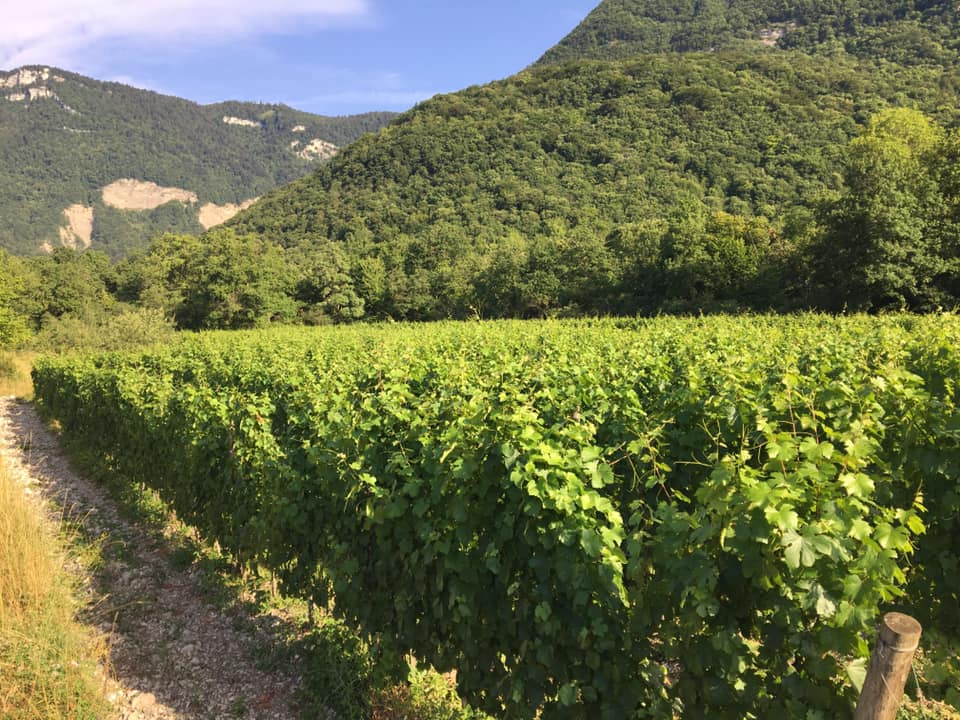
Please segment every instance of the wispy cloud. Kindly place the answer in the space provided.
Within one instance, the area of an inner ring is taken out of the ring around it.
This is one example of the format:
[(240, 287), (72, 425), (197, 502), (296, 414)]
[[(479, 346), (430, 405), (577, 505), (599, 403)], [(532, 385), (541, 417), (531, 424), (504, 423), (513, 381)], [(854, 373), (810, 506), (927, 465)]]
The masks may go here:
[(314, 95), (309, 97), (287, 100), (283, 101), (295, 108), (308, 110), (341, 105), (365, 105), (382, 109), (401, 110), (407, 109), (420, 102), (436, 95), (436, 91), (379, 89), (355, 89)]
[(33, 0), (12, 3), (3, 10), (3, 27), (0, 31), (0, 68), (10, 69), (27, 64), (47, 64), (71, 67), (88, 64), (86, 58), (101, 42), (200, 44), (220, 42), (258, 35), (320, 27), (338, 21), (364, 18), (370, 11), (369, 0), (199, 0)]

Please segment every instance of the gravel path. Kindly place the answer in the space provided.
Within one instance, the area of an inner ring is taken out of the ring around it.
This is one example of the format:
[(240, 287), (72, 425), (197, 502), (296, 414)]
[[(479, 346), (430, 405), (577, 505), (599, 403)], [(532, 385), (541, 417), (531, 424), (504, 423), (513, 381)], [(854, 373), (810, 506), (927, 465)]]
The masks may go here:
[(68, 514), (89, 538), (104, 541), (109, 560), (83, 580), (91, 599), (84, 620), (98, 627), (108, 637), (112, 676), (117, 680), (110, 696), (123, 720), (201, 720), (242, 717), (254, 720), (294, 720), (298, 715), (290, 709), (299, 682), (287, 668), (267, 672), (258, 669), (252, 655), (256, 647), (271, 647), (270, 616), (257, 619), (254, 630), (229, 612), (219, 611), (206, 601), (200, 585), (200, 571), (194, 568), (175, 569), (169, 561), (169, 547), (163, 538), (123, 519), (107, 491), (73, 472), (56, 439), (29, 404), (0, 397), (0, 450), (12, 475), (22, 482), (27, 492), (39, 492)]

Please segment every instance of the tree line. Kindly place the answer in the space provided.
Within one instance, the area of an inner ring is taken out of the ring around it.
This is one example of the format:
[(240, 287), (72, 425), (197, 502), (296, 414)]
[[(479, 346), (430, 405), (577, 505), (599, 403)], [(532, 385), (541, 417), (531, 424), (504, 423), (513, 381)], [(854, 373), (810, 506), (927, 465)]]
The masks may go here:
[(249, 328), (279, 323), (316, 325), (364, 320), (414, 320), (803, 310), (845, 311), (930, 310), (955, 308), (960, 296), (960, 130), (948, 130), (920, 111), (896, 107), (876, 114), (843, 152), (842, 188), (774, 219), (679, 203), (670, 216), (618, 224), (605, 235), (557, 222), (547, 235), (528, 236), (511, 229), (485, 246), (453, 247), (443, 233), (403, 237), (388, 245), (376, 245), (361, 222), (343, 241), (318, 238), (287, 247), (235, 228), (219, 228), (201, 236), (165, 234), (155, 238), (144, 252), (113, 265), (102, 252), (58, 249), (47, 257), (19, 258), (0, 253), (0, 342), (9, 347), (35, 335), (33, 343), (67, 343), (121, 315), (127, 318), (124, 333), (152, 338), (154, 331)]

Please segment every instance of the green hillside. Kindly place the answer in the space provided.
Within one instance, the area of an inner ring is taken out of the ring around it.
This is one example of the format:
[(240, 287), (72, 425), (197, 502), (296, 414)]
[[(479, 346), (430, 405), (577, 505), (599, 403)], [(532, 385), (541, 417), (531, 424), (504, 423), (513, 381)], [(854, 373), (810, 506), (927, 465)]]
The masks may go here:
[[(646, 27), (662, 41), (666, 24), (690, 39), (704, 26), (704, 2), (686, 12), (654, 2), (605, 2), (546, 59), (580, 58), (559, 64), (544, 62), (511, 78), (425, 102), (374, 136), (367, 136), (310, 176), (275, 191), (230, 222), (238, 231), (255, 233), (286, 246), (337, 244), (339, 268), (349, 271), (369, 313), (406, 318), (528, 316), (570, 312), (654, 312), (665, 309), (774, 308), (821, 304), (813, 269), (804, 254), (819, 230), (816, 220), (824, 202), (841, 194), (847, 146), (872, 116), (887, 107), (919, 108), (947, 129), (957, 126), (960, 82), (956, 46), (960, 28), (953, 4), (938, 2), (881, 12), (854, 4), (791, 4), (793, 14), (756, 4), (732, 2), (716, 41), (750, 36), (776, 19), (805, 18), (776, 46), (746, 40), (712, 52), (672, 52), (685, 47), (671, 41), (618, 47), (619, 61), (588, 59), (607, 56), (603, 33)], [(936, 45), (935, 52), (891, 41), (909, 26)], [(871, 52), (874, 40), (890, 52)], [(720, 247), (730, 240), (733, 256)]]
[[(37, 253), (43, 243), (60, 244), (59, 229), (67, 224), (64, 209), (76, 205), (93, 210), (92, 245), (117, 257), (146, 242), (157, 231), (201, 231), (197, 208), (206, 203), (240, 203), (309, 172), (319, 159), (297, 156), (311, 140), (319, 139), (340, 147), (385, 124), (392, 114), (381, 113), (335, 118), (320, 117), (284, 106), (234, 102), (205, 106), (116, 83), (101, 82), (54, 68), (32, 67), (0, 74), (0, 247), (22, 254)], [(148, 211), (134, 211), (106, 206), (101, 195), (102, 188), (119, 179), (132, 179), (193, 192), (198, 201), (187, 205), (174, 201)], [(67, 242), (84, 245), (83, 238), (70, 237)]]
[(958, 11), (953, 2), (938, 0), (604, 0), (572, 33), (543, 57), (540, 63), (555, 63), (586, 58), (603, 59), (623, 59), (640, 53), (702, 51), (723, 48), (744, 40), (813, 52), (842, 50), (862, 57), (883, 58), (906, 63), (937, 61), (949, 63), (955, 58), (960, 41), (956, 31)]
[[(960, 305), (960, 56), (952, 45), (960, 30), (953, 6), (933, 3), (864, 25), (838, 25), (839, 10), (806, 11), (804, 27), (822, 27), (824, 41), (797, 48), (741, 38), (711, 52), (639, 52), (620, 60), (586, 58), (535, 66), (507, 79), (431, 99), (353, 143), (309, 175), (267, 193), (259, 202), (201, 237), (193, 207), (205, 202), (243, 199), (224, 190), (197, 190), (197, 202), (170, 201), (143, 213), (105, 207), (105, 196), (94, 194), (96, 245), (116, 257), (130, 246), (111, 246), (108, 237), (147, 236), (171, 230), (115, 268), (102, 258), (60, 252), (13, 273), (22, 287), (6, 305), (27, 320), (17, 326), (45, 332), (65, 317), (99, 321), (104, 298), (146, 309), (189, 329), (240, 328), (283, 322), (314, 324), (384, 318), (413, 320), (790, 310), (928, 311)], [(280, 153), (289, 152), (295, 122), (283, 108), (245, 115), (244, 106), (205, 108), (224, 137), (279, 138)], [(900, 32), (906, 22), (938, 40), (936, 53), (923, 53), (905, 44), (887, 44), (902, 57), (867, 50), (866, 40)], [(65, 279), (85, 272), (96, 277), (96, 291), (65, 296)], [(628, 8), (621, 3), (603, 3), (585, 25)], [(637, 5), (631, 18), (648, 21), (656, 5)], [(697, 29), (699, 15), (678, 27)], [(584, 35), (582, 26), (561, 47)], [(732, 3), (729, 18), (746, 8)]]

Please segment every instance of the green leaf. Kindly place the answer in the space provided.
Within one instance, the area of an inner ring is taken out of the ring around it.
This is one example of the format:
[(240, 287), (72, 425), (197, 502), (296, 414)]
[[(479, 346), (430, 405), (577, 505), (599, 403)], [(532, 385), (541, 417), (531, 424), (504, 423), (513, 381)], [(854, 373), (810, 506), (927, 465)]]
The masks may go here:
[(789, 568), (796, 570), (802, 565), (804, 567), (811, 567), (815, 562), (817, 555), (814, 543), (808, 538), (799, 534), (794, 531), (789, 530), (783, 534), (782, 544), (785, 548), (785, 559)]
[(859, 658), (847, 664), (846, 671), (848, 677), (857, 692), (861, 692), (867, 675), (867, 658)]
[(507, 469), (511, 468), (520, 456), (520, 452), (514, 446), (509, 443), (504, 443), (500, 448), (503, 459), (504, 465)]
[(584, 465), (600, 460), (601, 456), (602, 456), (600, 448), (593, 446), (589, 446), (581, 449), (581, 461)]
[(797, 542), (786, 547), (785, 552), (785, 559), (789, 568), (795, 570), (799, 568), (801, 563), (801, 545)]
[(768, 522), (774, 525), (784, 532), (791, 531), (795, 531), (799, 525), (799, 516), (794, 510), (792, 505), (786, 504), (779, 508), (767, 507), (764, 512), (765, 517)]
[(814, 595), (816, 599), (815, 609), (819, 617), (826, 618), (831, 618), (836, 614), (837, 606), (835, 602), (827, 596), (826, 592), (823, 587), (817, 584), (814, 589)]
[(539, 603), (535, 609), (535, 616), (538, 621), (543, 622), (548, 621), (552, 614), (551, 606), (545, 601), (540, 603)]
[(831, 443), (827, 442), (820, 442), (809, 436), (800, 443), (800, 452), (809, 460), (814, 461), (822, 459), (828, 460), (833, 456), (835, 449)]
[(905, 523), (910, 531), (915, 535), (920, 535), (925, 533), (927, 528), (921, 517), (916, 513), (912, 511), (908, 511), (906, 514), (906, 519)]
[(882, 523), (876, 527), (874, 534), (874, 538), (882, 549), (908, 550), (912, 547), (906, 529), (902, 527), (894, 527), (888, 523)]
[(601, 489), (609, 485), (613, 484), (615, 478), (612, 469), (606, 464), (601, 462), (592, 473), (591, 480), (591, 486), (595, 489)]
[(752, 508), (760, 507), (766, 505), (768, 499), (774, 490), (770, 485), (764, 482), (761, 482), (751, 487), (747, 491), (747, 497), (749, 500)]
[(872, 529), (870, 524), (860, 518), (854, 520), (848, 533), (849, 536), (861, 542), (872, 535)]
[(789, 438), (778, 441), (767, 443), (767, 454), (770, 459), (777, 460), (786, 463), (790, 463), (796, 459), (798, 450), (796, 445), (792, 439)]
[(862, 473), (844, 473), (839, 477), (839, 481), (850, 496), (854, 496), (860, 498), (867, 498), (871, 496), (875, 490), (875, 483), (870, 477)]
[(844, 595), (849, 598), (855, 599), (859, 592), (863, 584), (863, 580), (859, 576), (851, 574), (846, 577), (844, 581)]
[(591, 530), (582, 530), (580, 536), (581, 546), (590, 557), (596, 558), (600, 556), (602, 547), (602, 542), (599, 534)]
[(572, 706), (578, 699), (578, 693), (576, 683), (569, 683), (560, 688), (558, 695), (563, 706)]

